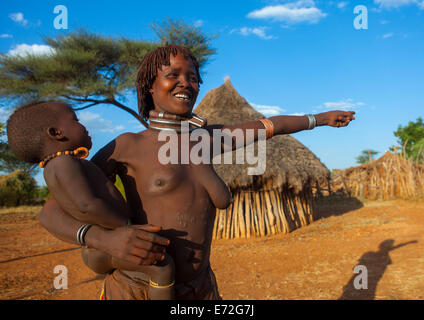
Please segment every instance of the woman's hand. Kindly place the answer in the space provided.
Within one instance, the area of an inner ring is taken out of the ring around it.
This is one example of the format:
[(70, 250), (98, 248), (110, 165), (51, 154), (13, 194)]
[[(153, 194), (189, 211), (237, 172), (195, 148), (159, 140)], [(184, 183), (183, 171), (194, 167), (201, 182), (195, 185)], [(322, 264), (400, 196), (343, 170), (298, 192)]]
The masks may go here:
[(330, 111), (324, 113), (316, 114), (315, 117), (317, 122), (317, 126), (321, 126), (326, 125), (334, 127), (343, 127), (347, 126), (350, 122), (356, 118), (354, 116), (355, 112), (349, 111)]
[(162, 228), (151, 225), (130, 225), (132, 226), (120, 227), (110, 231), (97, 226), (92, 226), (86, 234), (86, 242), (89, 247), (93, 247), (114, 257), (134, 264), (143, 265), (150, 265), (155, 264), (165, 258), (165, 247), (171, 242), (167, 239), (156, 234)]

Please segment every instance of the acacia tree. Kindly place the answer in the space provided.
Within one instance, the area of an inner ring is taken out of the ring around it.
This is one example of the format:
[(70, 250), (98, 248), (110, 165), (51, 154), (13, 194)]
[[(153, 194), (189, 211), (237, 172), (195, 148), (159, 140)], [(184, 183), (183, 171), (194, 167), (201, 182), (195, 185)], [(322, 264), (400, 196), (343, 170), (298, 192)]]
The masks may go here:
[(202, 33), (201, 29), (168, 18), (165, 22), (151, 26), (160, 40), (156, 42), (107, 37), (84, 30), (80, 30), (53, 38), (45, 38), (44, 42), (53, 49), (50, 54), (36, 55), (31, 54), (16, 56), (12, 56), (4, 54), (0, 55), (0, 97), (3, 106), (11, 101), (18, 102), (48, 98), (61, 98), (73, 105), (75, 110), (82, 110), (100, 104), (108, 104), (113, 105), (130, 113), (146, 126), (145, 122), (134, 109), (118, 101), (127, 94), (135, 91), (135, 81), (141, 59), (149, 52), (166, 42), (184, 45), (190, 48), (202, 67), (206, 64), (209, 58), (216, 51), (210, 45), (212, 38)]
[(368, 163), (374, 160), (374, 156), (378, 154), (379, 152), (374, 150), (368, 149), (367, 150), (363, 150), (359, 156), (357, 157), (356, 158), (357, 163), (362, 164)]

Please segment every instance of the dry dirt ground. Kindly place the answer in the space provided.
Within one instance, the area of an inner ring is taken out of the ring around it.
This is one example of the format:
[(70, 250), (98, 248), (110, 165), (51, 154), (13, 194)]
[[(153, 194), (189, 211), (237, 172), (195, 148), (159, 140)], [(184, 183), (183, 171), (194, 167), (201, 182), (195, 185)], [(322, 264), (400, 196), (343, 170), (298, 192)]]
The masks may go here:
[[(362, 203), (355, 199), (322, 199), (317, 205), (318, 211), (323, 217), (310, 225), (287, 234), (276, 235), (263, 238), (226, 240), (214, 240), (212, 246), (211, 263), (216, 275), (222, 299), (424, 299), (424, 201), (394, 201)], [(81, 261), (79, 248), (56, 239), (45, 231), (39, 224), (37, 218), (39, 207), (23, 207), (16, 209), (0, 209), (0, 299), (97, 299), (102, 285), (102, 277), (89, 270)], [(55, 276), (54, 267), (62, 264), (68, 268), (68, 290), (56, 290), (53, 285)], [(366, 276), (362, 268), (355, 274), (354, 269), (358, 264), (367, 267), (368, 289), (356, 290), (353, 285), (356, 276)]]

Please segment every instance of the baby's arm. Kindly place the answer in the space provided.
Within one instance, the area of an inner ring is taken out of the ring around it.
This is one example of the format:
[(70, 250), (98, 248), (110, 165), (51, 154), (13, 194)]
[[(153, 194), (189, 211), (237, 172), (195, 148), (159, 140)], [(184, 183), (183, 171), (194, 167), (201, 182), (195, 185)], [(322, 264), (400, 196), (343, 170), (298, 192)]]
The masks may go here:
[[(59, 200), (60, 204), (64, 207), (65, 211), (78, 220), (82, 222), (95, 224), (103, 226), (107, 228), (114, 228), (127, 225), (128, 220), (128, 212), (117, 212), (115, 208), (112, 208), (108, 201), (100, 198), (96, 195), (93, 189), (93, 185), (97, 181), (89, 181), (85, 173), (81, 160), (70, 157), (64, 156), (59, 158), (55, 159), (54, 167), (47, 168), (49, 172), (45, 174), (45, 178), (51, 192), (54, 197)], [(71, 203), (74, 205), (66, 207), (66, 203)]]

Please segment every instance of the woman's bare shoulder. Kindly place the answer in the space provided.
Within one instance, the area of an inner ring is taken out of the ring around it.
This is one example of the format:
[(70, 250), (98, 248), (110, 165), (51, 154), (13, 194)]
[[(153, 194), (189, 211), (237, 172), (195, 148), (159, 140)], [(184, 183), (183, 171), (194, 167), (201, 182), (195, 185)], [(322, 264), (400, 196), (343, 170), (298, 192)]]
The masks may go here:
[(144, 131), (136, 133), (128, 132), (124, 133), (116, 137), (114, 140), (117, 143), (129, 142), (134, 141), (138, 141), (141, 139), (145, 138), (146, 132), (147, 131)]

